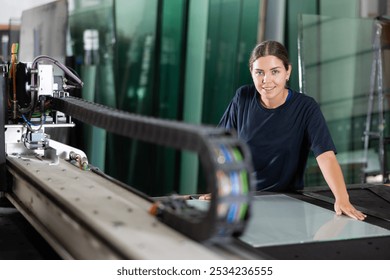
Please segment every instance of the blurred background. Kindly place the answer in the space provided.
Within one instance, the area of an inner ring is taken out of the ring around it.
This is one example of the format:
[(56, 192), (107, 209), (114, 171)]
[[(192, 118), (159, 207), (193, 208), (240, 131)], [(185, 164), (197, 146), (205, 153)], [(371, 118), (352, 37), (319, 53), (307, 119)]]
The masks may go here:
[[(11, 43), (20, 43), (19, 60), (26, 62), (41, 54), (55, 57), (78, 72), (85, 84), (82, 91), (72, 93), (76, 96), (136, 114), (200, 124), (216, 125), (238, 86), (252, 82), (248, 68), (248, 56), (256, 43), (270, 39), (281, 41), (288, 48), (293, 69), (290, 87), (314, 97), (321, 106), (338, 150), (338, 156), (347, 184), (353, 184), (368, 181), (386, 181), (389, 177), (382, 170), (387, 164), (386, 137), (390, 132), (386, 122), (388, 118), (388, 55), (386, 50), (390, 33), (386, 24), (390, 9), (390, 1), (385, 0), (84, 0), (34, 1), (2, 1), (0, 12), (1, 57), (5, 61), (9, 60)], [(112, 176), (152, 196), (180, 193), (184, 194), (204, 192), (202, 181), (202, 172), (196, 155), (127, 139), (81, 124), (76, 121), (77, 128), (63, 133), (70, 144), (82, 149), (87, 153), (90, 162)], [(309, 160), (305, 179), (307, 188), (326, 185), (312, 155)], [(369, 120), (370, 130), (379, 131), (380, 137), (373, 137), (364, 145), (364, 134)], [(383, 67), (381, 72), (382, 91), (377, 90), (378, 63)], [(370, 95), (376, 97), (372, 112), (368, 112)], [(378, 61), (378, 45), (382, 52)], [(379, 119), (383, 110), (384, 120)]]

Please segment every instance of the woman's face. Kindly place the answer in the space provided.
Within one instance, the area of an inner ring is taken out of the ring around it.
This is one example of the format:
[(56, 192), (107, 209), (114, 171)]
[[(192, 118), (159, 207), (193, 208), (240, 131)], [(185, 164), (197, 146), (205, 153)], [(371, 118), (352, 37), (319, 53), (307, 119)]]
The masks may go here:
[(254, 61), (251, 71), (252, 78), (255, 86), (257, 90), (260, 94), (262, 102), (267, 106), (274, 108), (284, 103), (288, 92), (285, 87), (286, 83), (290, 76), (291, 66), (286, 70), (282, 61), (278, 58), (272, 55), (261, 57)]

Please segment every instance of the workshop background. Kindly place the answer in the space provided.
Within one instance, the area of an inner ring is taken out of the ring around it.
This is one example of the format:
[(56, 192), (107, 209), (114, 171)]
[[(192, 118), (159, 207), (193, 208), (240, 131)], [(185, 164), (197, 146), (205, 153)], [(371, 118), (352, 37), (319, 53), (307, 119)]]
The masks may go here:
[[(20, 42), (20, 60), (26, 61), (41, 53), (61, 59), (78, 73), (85, 84), (82, 91), (73, 93), (86, 99), (137, 114), (192, 123), (216, 125), (237, 88), (242, 84), (251, 83), (248, 62), (250, 52), (256, 43), (268, 39), (277, 40), (285, 44), (289, 51), (293, 69), (290, 86), (315, 98), (321, 106), (338, 150), (338, 156), (347, 184), (360, 183), (365, 180), (384, 181), (381, 171), (381, 142), (373, 137), (366, 148), (363, 141), (368, 115), (372, 131), (378, 130), (384, 137), (383, 150), (386, 163), (387, 148), (389, 97), (387, 72), (388, 56), (386, 49), (383, 50), (383, 104), (384, 122), (380, 122), (380, 98), (376, 80), (376, 50), (374, 46), (378, 19), (385, 21), (390, 9), (390, 1), (382, 0), (158, 0), (59, 0), (56, 6), (33, 8), (53, 1), (24, 1), (5, 2), (0, 12), (1, 56), (8, 61), (10, 44)], [(197, 155), (187, 152), (182, 152), (113, 135), (103, 130), (77, 124), (77, 128), (67, 133), (69, 143), (82, 149), (87, 153), (90, 162), (112, 176), (152, 196), (158, 196), (173, 193), (198, 193), (204, 191)], [(314, 158), (310, 157), (305, 178), (307, 187), (325, 185)], [(375, 97), (372, 115), (368, 111), (370, 92)], [(46, 29), (37, 19), (52, 23), (56, 28)], [(383, 29), (384, 38), (388, 38), (389, 30)], [(22, 40), (33, 40), (24, 44)]]

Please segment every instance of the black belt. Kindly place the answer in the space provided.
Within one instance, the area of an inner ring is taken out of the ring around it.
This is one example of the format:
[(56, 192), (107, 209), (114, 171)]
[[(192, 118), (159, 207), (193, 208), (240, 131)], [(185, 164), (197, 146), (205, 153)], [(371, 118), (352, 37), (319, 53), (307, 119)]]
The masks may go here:
[(104, 106), (73, 97), (66, 97), (62, 98), (51, 98), (53, 109), (64, 113), (85, 123), (102, 128), (108, 132), (134, 139), (182, 150), (189, 150), (197, 153), (203, 168), (208, 192), (213, 196), (207, 212), (202, 211), (188, 205), (183, 198), (172, 196), (157, 202), (154, 206), (154, 213), (163, 222), (197, 241), (202, 241), (210, 239), (220, 239), (224, 237), (238, 236), (243, 232), (248, 218), (251, 197), (250, 193), (254, 190), (251, 157), (249, 150), (245, 144), (238, 140), (234, 133), (221, 128), (201, 125), (194, 125), (176, 121), (172, 121), (137, 115)]

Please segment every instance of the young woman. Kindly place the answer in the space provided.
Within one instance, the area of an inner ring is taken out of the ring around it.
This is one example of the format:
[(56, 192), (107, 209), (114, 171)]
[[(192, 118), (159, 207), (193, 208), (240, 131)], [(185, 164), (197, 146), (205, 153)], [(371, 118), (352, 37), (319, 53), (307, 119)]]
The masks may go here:
[(251, 150), (257, 182), (257, 190), (284, 192), (302, 189), (304, 172), (309, 152), (313, 152), (323, 175), (335, 198), (334, 210), (339, 215), (344, 214), (362, 221), (366, 216), (351, 205), (341, 169), (335, 155), (336, 149), (319, 106), (313, 98), (288, 88), (287, 83), (292, 71), (287, 51), (283, 45), (275, 41), (266, 41), (254, 47), (249, 62), (249, 68), (253, 81), (253, 85), (246, 85), (239, 88), (224, 114), (218, 126), (236, 130), (240, 139), (246, 142)]

